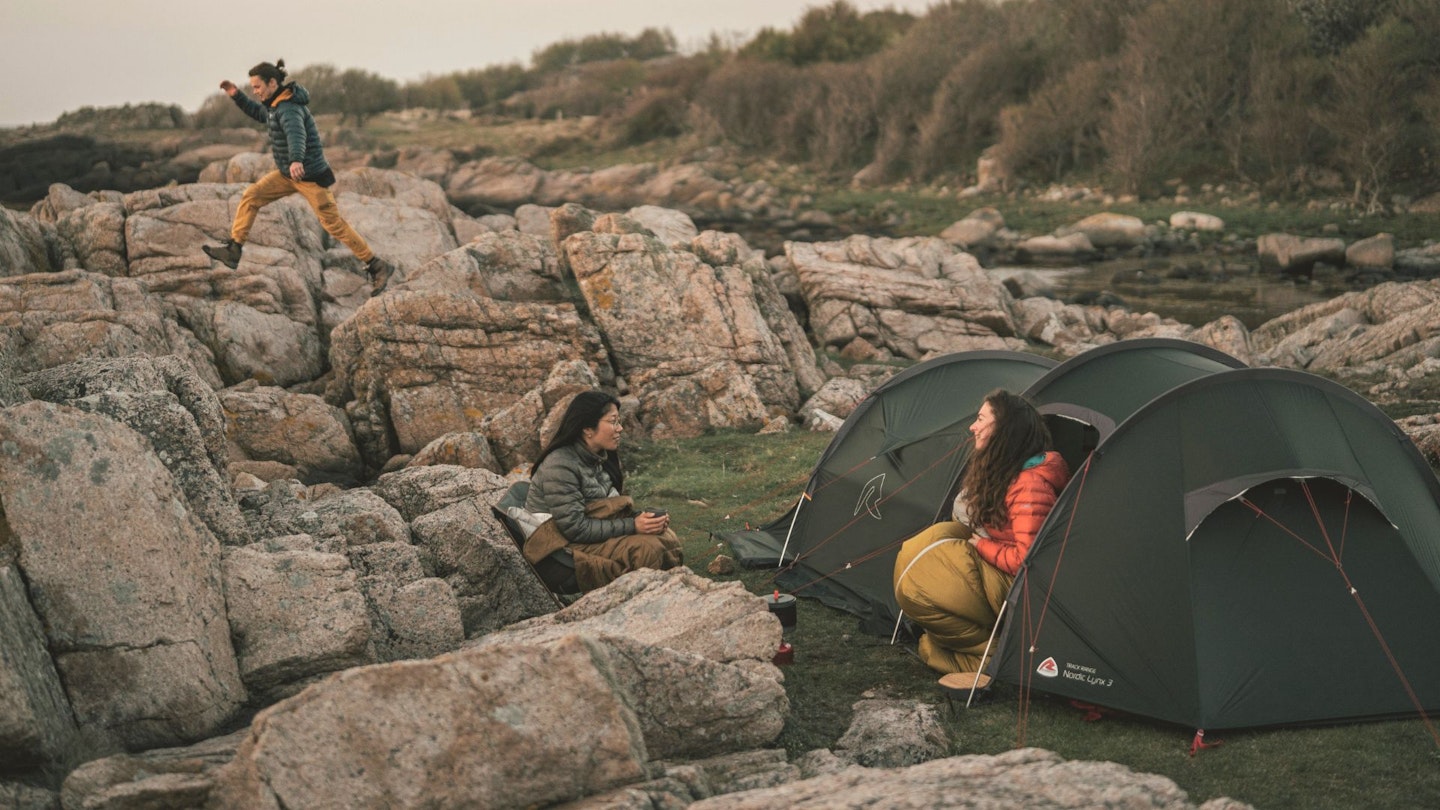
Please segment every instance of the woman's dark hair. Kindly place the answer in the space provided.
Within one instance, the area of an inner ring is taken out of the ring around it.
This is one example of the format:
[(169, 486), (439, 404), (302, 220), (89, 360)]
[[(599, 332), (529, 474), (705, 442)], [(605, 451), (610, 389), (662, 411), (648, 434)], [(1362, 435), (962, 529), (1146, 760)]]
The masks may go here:
[(259, 77), (264, 83), (274, 79), (279, 85), (284, 85), (288, 75), (285, 69), (284, 59), (278, 59), (275, 63), (263, 62), (256, 65), (249, 70), (248, 76)]
[(1034, 407), (1023, 397), (998, 388), (986, 395), (984, 402), (990, 404), (994, 417), (994, 427), (984, 446), (971, 457), (963, 476), (963, 487), (971, 524), (977, 526), (1000, 526), (1007, 518), (1005, 498), (1010, 485), (1018, 475), (1028, 459), (1051, 448), (1051, 437), (1042, 417)]
[[(576, 395), (568, 405), (555, 434), (540, 452), (531, 469), (536, 471), (548, 455), (556, 449), (573, 444), (583, 444), (583, 432), (587, 429), (595, 429), (612, 406), (618, 411), (620, 402), (616, 397), (599, 390), (589, 390)], [(623, 492), (623, 473), (618, 452), (606, 451), (602, 457), (603, 464), (617, 492)]]

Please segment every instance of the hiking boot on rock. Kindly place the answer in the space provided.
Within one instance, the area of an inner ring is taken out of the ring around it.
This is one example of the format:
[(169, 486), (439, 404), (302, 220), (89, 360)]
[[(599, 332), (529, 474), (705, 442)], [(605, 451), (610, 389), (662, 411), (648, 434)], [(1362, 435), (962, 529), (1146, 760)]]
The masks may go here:
[(240, 260), (243, 245), (230, 239), (226, 239), (220, 246), (205, 245), (201, 248), (206, 255), (232, 269), (236, 269)]
[(394, 267), (386, 261), (378, 256), (374, 256), (366, 265), (366, 270), (372, 282), (371, 298), (380, 295), (384, 290), (394, 271)]

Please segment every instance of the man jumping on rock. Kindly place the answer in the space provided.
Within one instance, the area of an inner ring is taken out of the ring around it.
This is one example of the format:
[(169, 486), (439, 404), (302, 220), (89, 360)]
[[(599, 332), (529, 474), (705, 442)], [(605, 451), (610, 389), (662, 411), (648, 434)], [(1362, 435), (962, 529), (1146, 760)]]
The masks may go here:
[(282, 58), (275, 63), (260, 63), (249, 71), (249, 82), (256, 101), (249, 100), (229, 79), (219, 85), (243, 112), (256, 120), (267, 124), (272, 153), (277, 169), (266, 174), (245, 190), (238, 206), (229, 239), (220, 245), (207, 245), (202, 248), (207, 255), (234, 270), (239, 264), (243, 245), (260, 209), (272, 202), (294, 193), (300, 193), (316, 213), (323, 228), (336, 239), (344, 244), (364, 263), (372, 285), (371, 296), (379, 295), (394, 271), (390, 264), (374, 254), (366, 242), (341, 216), (330, 188), (336, 181), (335, 174), (325, 159), (316, 124), (308, 108), (309, 94), (301, 85), (286, 82), (287, 76)]

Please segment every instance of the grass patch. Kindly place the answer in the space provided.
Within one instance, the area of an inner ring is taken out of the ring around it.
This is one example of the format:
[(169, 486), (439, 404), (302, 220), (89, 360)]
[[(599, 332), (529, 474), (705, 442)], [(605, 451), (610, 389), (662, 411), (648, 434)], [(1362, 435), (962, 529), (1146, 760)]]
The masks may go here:
[[(1188, 756), (1193, 730), (1120, 714), (1090, 722), (1067, 702), (1036, 693), (1031, 703), (1023, 744), (1052, 750), (1067, 758), (1117, 762), (1137, 771), (1164, 775), (1179, 784), (1196, 804), (1224, 795), (1261, 807), (1440, 807), (1440, 750), (1419, 720), (1366, 723), (1318, 728), (1257, 729), (1209, 734), (1206, 741), (1224, 740), (1224, 745)], [(832, 748), (850, 723), (853, 703), (868, 696), (916, 699), (937, 703), (955, 754), (997, 754), (1019, 746), (1019, 692), (1000, 683), (990, 698), (974, 707), (946, 709), (932, 673), (913, 654), (913, 644), (889, 645), (887, 640), (858, 632), (853, 617), (802, 597), (792, 638), (797, 661), (784, 672), (792, 711), (777, 744), (793, 756), (818, 748)], [(690, 440), (642, 442), (627, 447), (628, 486), (639, 504), (669, 508), (692, 569), (706, 576), (705, 567), (720, 552), (709, 533), (767, 522), (790, 507), (831, 435), (802, 432), (767, 436), (725, 432)], [(741, 571), (712, 578), (741, 581), (754, 593), (769, 593), (769, 571)]]

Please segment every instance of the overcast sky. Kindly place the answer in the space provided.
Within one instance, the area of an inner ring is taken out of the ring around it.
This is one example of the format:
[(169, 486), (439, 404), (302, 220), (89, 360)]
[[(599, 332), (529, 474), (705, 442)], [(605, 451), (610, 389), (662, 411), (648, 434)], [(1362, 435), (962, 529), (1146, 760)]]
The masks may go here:
[[(0, 127), (52, 121), (62, 113), (84, 106), (110, 106), (157, 101), (195, 111), (226, 77), (243, 85), (250, 66), (283, 57), (291, 70), (318, 63), (360, 68), (403, 82), (434, 74), (513, 62), (528, 65), (532, 52), (555, 42), (603, 32), (633, 35), (648, 27), (670, 28), (684, 51), (696, 48), (712, 33), (746, 38), (765, 26), (790, 29), (808, 8), (827, 5), (829, 0), (389, 0), (283, 0), (224, 4), (205, 0), (0, 0)], [(849, 0), (861, 11), (890, 7), (922, 13), (939, 0)]]

